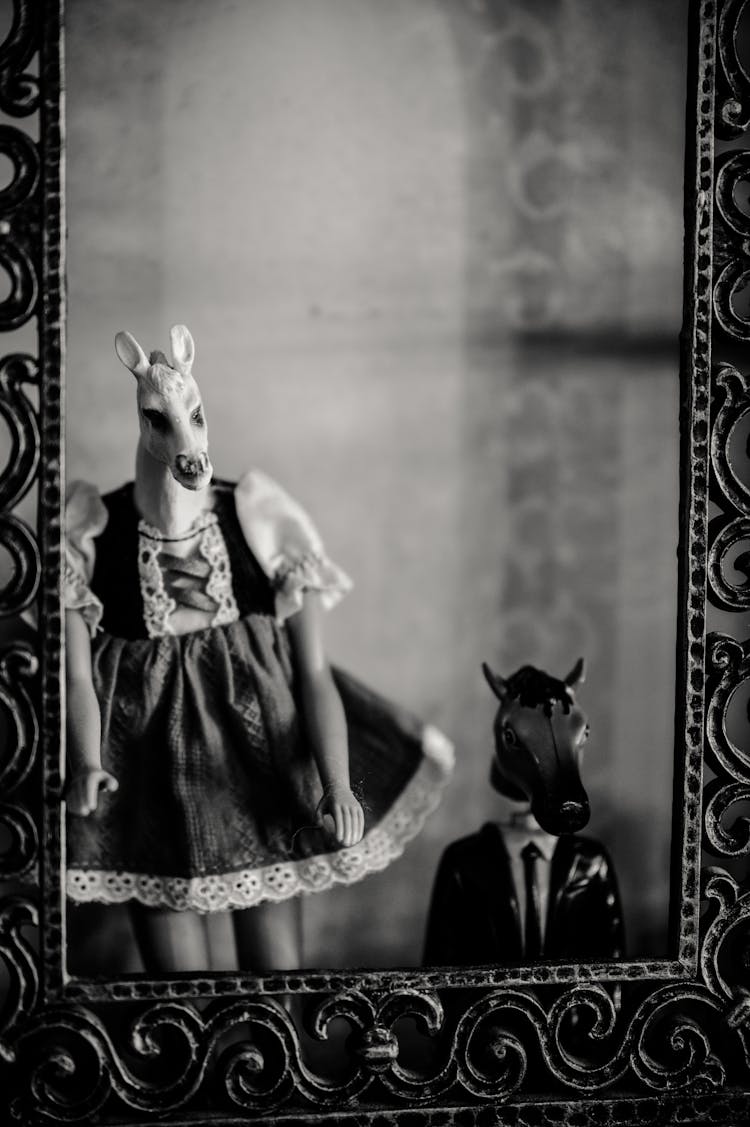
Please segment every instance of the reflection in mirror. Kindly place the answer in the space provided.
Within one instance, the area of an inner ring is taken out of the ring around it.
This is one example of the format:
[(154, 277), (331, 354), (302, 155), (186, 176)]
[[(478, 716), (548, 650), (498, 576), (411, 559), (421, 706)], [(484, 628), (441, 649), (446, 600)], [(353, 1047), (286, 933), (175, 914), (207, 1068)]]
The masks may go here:
[[(601, 7), (586, 0), (413, 0), (390, 6), (371, 0), (217, 0), (212, 3), (69, 0), (67, 34), (69, 274), (67, 476), (108, 492), (133, 479), (138, 430), (133, 381), (114, 353), (115, 334), (128, 329), (146, 350), (168, 350), (170, 326), (189, 326), (216, 476), (235, 482), (254, 466), (277, 480), (314, 517), (330, 554), (354, 580), (354, 589), (325, 619), (326, 650), (336, 665), (449, 736), (457, 764), (441, 803), (400, 857), (379, 874), (295, 900), (304, 966), (419, 966), (433, 881), (446, 846), (511, 817), (514, 805), (490, 784), (496, 702), (481, 672), (485, 661), (503, 678), (528, 663), (560, 679), (583, 654), (588, 678), (576, 691), (591, 723), (582, 775), (592, 814), (582, 834), (603, 842), (620, 879), (628, 955), (666, 955), (673, 733), (678, 461), (677, 414), (681, 286), (685, 15), (681, 0)], [(144, 969), (126, 906), (90, 903), (69, 908), (68, 970), (83, 975)], [(238, 958), (226, 916), (211, 912), (205, 919), (213, 967), (229, 970)]]
[(426, 933), (425, 958), (426, 964), (472, 966), (536, 961), (540, 958), (592, 962), (621, 957), (623, 950), (623, 921), (616, 876), (603, 845), (579, 833), (589, 822), (590, 808), (580, 771), (589, 729), (588, 718), (576, 699), (576, 689), (584, 680), (585, 664), (581, 658), (562, 681), (526, 664), (510, 678), (499, 677), (485, 663), (484, 674), (499, 703), (494, 725), (495, 751), (490, 776), (493, 788), (520, 808), (511, 818), (486, 823), (480, 831), (452, 844), (444, 853), (434, 885)]

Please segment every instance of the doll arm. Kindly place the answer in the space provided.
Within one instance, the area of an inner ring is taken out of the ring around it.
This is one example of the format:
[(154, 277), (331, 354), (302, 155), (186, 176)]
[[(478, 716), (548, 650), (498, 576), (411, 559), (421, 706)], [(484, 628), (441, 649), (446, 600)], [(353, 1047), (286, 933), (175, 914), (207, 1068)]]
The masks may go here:
[(301, 608), (287, 623), (300, 683), (302, 711), (324, 789), (319, 809), (321, 816), (330, 815), (334, 821), (335, 835), (343, 846), (357, 845), (364, 833), (364, 813), (350, 786), (347, 731), (342, 702), (334, 683), (323, 646), (321, 599), (317, 593), (308, 591), (304, 595)]
[(71, 774), (66, 795), (66, 803), (70, 813), (84, 816), (93, 813), (97, 807), (100, 790), (113, 791), (118, 787), (117, 779), (101, 767), (101, 724), (100, 711), (93, 684), (89, 627), (80, 609), (67, 609), (66, 614), (66, 677), (68, 756)]

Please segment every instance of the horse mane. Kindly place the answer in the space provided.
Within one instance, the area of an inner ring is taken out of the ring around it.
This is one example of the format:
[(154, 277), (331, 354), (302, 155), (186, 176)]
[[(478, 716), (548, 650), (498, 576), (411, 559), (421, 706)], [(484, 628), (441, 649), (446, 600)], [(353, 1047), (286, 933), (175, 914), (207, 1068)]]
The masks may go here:
[(541, 707), (547, 716), (551, 716), (555, 703), (560, 703), (566, 714), (570, 712), (572, 700), (568, 684), (530, 665), (525, 665), (504, 681), (508, 697), (519, 702), (521, 706), (532, 709)]
[(146, 381), (155, 392), (164, 395), (174, 394), (184, 386), (184, 380), (182, 376), (168, 361), (164, 353), (159, 350), (153, 350), (149, 357), (149, 368), (144, 377)]

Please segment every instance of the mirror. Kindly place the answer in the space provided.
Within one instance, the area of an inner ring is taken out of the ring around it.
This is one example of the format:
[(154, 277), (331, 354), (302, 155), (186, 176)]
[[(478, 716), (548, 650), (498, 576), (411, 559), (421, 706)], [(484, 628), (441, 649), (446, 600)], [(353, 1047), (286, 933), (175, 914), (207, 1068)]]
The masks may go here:
[[(481, 673), (483, 660), (506, 675), (528, 661), (560, 677), (584, 654), (589, 674), (579, 693), (592, 725), (583, 771), (592, 811), (588, 832), (604, 841), (615, 863), (623, 899), (629, 956), (666, 956), (674, 726), (678, 500), (678, 337), (682, 312), (682, 204), (686, 21), (682, 0), (609, 5), (606, 14), (584, 1), (518, 4), (505, 0), (294, 0), (138, 2), (69, 0), (67, 19), (68, 390), (67, 475), (110, 490), (131, 478), (138, 433), (132, 381), (114, 354), (115, 333), (130, 329), (146, 349), (167, 349), (171, 324), (190, 326), (217, 474), (234, 481), (253, 465), (274, 476), (313, 514), (331, 555), (354, 578), (355, 589), (325, 620), (328, 653), (338, 665), (446, 734), (457, 750), (454, 777), (418, 836), (384, 872), (303, 899), (304, 966), (418, 967), (432, 882), (443, 849), (506, 810), (488, 782), (496, 705)], [(85, 906), (68, 911), (68, 967), (77, 975), (140, 969), (124, 910)], [(220, 966), (233, 966), (225, 928), (211, 920)]]
[[(673, 860), (670, 958), (382, 970), (304, 970), (266, 975), (205, 973), (153, 978), (139, 974), (97, 974), (93, 958), (80, 977), (65, 974), (65, 959), (85, 954), (64, 920), (61, 639), (60, 572), (66, 302), (62, 278), (62, 46), (58, 4), (19, 0), (0, 57), (0, 104), (14, 125), (3, 128), (0, 148), (13, 166), (10, 186), (0, 193), (1, 262), (10, 279), (12, 298), (0, 303), (0, 323), (8, 350), (0, 367), (0, 407), (9, 448), (0, 481), (0, 542), (11, 574), (0, 576), (0, 610), (8, 619), (36, 602), (40, 620), (0, 653), (2, 775), (0, 938), (0, 1119), (22, 1122), (137, 1122), (156, 1114), (164, 1122), (290, 1117), (340, 1123), (398, 1119), (535, 1122), (539, 1119), (628, 1123), (650, 1118), (731, 1124), (747, 1120), (746, 995), (742, 952), (748, 920), (745, 720), (748, 672), (746, 560), (748, 376), (739, 346), (749, 336), (745, 308), (747, 81), (747, 2), (703, 0), (692, 8), (688, 74), (685, 313), (681, 387), (681, 475)], [(558, 34), (578, 4), (525, 6), (514, 13), (550, 16)], [(504, 651), (496, 649), (484, 691), (504, 697)], [(638, 62), (647, 58), (655, 6), (639, 13)], [(525, 360), (531, 334), (509, 329), (510, 354)], [(629, 40), (623, 29), (605, 69), (614, 79)], [(37, 499), (38, 536), (13, 513)], [(335, 1061), (310, 1052), (300, 1027), (303, 1008), (307, 1038), (334, 1051)], [(583, 37), (576, 40), (576, 84), (587, 74)], [(528, 79), (533, 57), (517, 45), (513, 56)], [(545, 120), (565, 121), (556, 96), (553, 110), (540, 101)], [(127, 948), (125, 938), (110, 930), (107, 942)], [(660, 95), (651, 102), (655, 121), (666, 101)], [(473, 15), (503, 14), (474, 4)], [(524, 101), (523, 122), (532, 121), (531, 104)], [(483, 619), (472, 628), (491, 633)]]

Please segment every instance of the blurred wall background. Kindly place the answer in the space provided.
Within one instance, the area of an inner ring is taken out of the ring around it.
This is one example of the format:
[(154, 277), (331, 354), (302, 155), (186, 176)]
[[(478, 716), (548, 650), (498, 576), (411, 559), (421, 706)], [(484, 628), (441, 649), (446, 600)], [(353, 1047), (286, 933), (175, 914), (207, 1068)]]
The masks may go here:
[[(418, 962), (432, 876), (444, 846), (502, 812), (487, 783), (494, 705), (479, 668), (483, 659), (505, 674), (530, 661), (561, 677), (583, 653), (590, 671), (580, 695), (593, 723), (584, 774), (594, 810), (589, 830), (607, 842), (621, 878), (631, 954), (666, 954), (676, 611), (678, 331), (680, 327), (686, 4), (681, 0), (640, 0), (605, 7), (593, 0), (202, 0), (68, 1), (68, 475), (111, 488), (131, 476), (137, 433), (133, 380), (114, 355), (115, 331), (129, 328), (146, 348), (167, 347), (169, 325), (182, 320), (193, 332), (215, 468), (229, 478), (256, 464), (276, 476), (314, 513), (332, 553), (355, 578), (356, 590), (327, 621), (331, 658), (444, 730), (457, 745), (457, 768), (441, 808), (399, 862), (359, 885), (304, 900), (309, 965), (410, 965)], [(123, 917), (109, 908), (102, 915), (114, 935)], [(97, 934), (85, 958), (107, 949)]]

